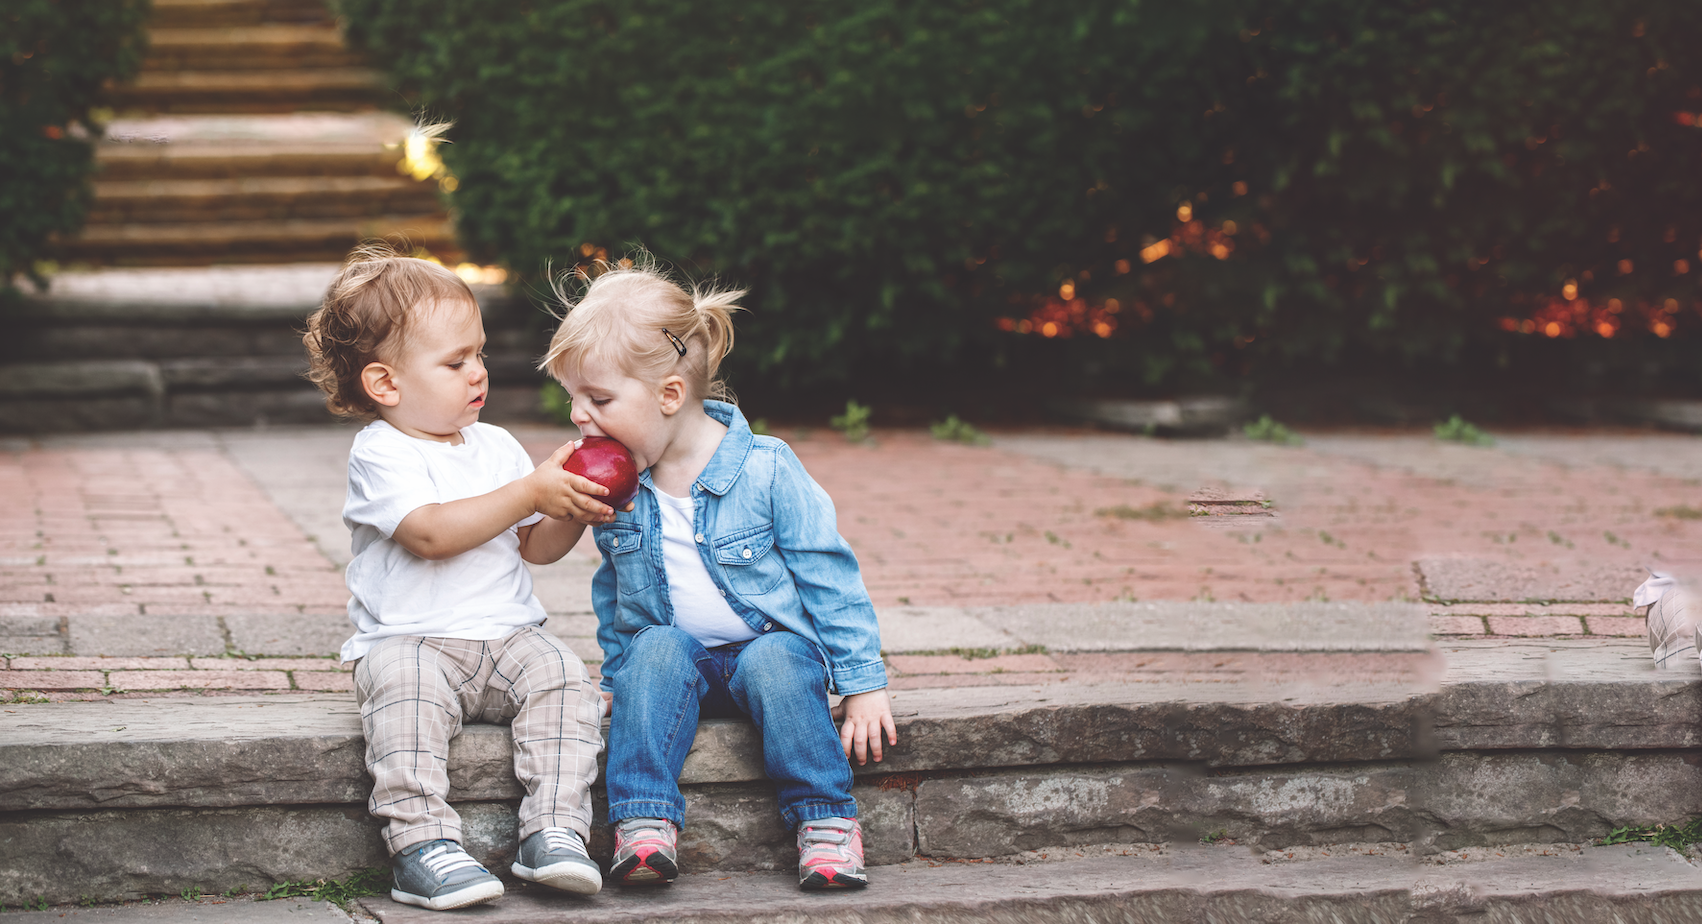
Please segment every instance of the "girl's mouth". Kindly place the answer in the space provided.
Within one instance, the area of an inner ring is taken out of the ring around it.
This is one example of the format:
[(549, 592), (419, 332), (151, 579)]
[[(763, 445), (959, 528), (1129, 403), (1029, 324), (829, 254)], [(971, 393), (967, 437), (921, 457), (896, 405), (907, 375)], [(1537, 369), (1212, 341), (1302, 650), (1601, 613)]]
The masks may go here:
[(485, 402), (485, 396), (481, 395), (476, 397), (471, 401), (469, 406), (475, 408), (482, 408)]

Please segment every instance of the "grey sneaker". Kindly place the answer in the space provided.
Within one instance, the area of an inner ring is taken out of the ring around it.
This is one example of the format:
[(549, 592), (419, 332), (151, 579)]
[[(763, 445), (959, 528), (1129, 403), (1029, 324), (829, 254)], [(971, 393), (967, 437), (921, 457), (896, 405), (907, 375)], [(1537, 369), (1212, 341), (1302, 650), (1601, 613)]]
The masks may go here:
[(561, 827), (548, 827), (532, 834), (521, 843), (512, 871), (516, 877), (564, 891), (584, 895), (595, 895), (602, 888), (602, 877), (598, 866), (589, 858), (581, 837), (573, 830)]
[(504, 887), (498, 879), (465, 852), (457, 842), (440, 839), (419, 844), (395, 856), (394, 863), (394, 887), (390, 894), (394, 901), (440, 911), (461, 908), (497, 899), (504, 894)]

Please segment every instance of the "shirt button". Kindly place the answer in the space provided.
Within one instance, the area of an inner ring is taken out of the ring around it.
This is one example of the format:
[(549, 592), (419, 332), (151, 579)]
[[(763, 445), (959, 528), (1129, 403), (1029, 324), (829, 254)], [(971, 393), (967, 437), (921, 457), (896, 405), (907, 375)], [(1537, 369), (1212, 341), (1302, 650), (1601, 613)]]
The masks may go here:
[(619, 547), (620, 543), (620, 538), (613, 538), (611, 541), (611, 547)]
[(749, 548), (745, 548), (742, 552), (742, 557), (747, 560), (752, 558), (753, 554)]
[(705, 541), (703, 534), (699, 533), (695, 535), (695, 541), (700, 544)]
[(762, 631), (768, 631), (772, 629), (772, 622), (765, 622), (762, 627)]

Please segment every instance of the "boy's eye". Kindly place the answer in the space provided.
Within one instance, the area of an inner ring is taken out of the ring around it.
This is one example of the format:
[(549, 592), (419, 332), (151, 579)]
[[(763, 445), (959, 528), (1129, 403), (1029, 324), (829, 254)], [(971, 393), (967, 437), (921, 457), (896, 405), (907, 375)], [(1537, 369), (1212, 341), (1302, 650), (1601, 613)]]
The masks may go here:
[(594, 405), (600, 407), (605, 405), (610, 402), (611, 399), (607, 398), (594, 398), (592, 401)]

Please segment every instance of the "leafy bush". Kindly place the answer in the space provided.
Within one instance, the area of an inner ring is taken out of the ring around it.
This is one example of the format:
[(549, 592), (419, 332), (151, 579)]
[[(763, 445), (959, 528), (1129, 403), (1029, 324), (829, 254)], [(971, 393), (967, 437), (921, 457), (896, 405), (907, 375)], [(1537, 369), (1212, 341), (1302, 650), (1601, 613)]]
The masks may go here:
[(1439, 440), (1462, 443), (1466, 445), (1487, 447), (1494, 445), (1494, 439), (1475, 425), (1455, 414), (1446, 421), (1436, 423), (1433, 429), (1434, 437)]
[(1682, 0), (1479, 3), (1466, 0), (1208, 0), (1180, 5), (1091, 0), (1061, 6), (1013, 0), (823, 2), (387, 0), (340, 0), (353, 37), (385, 62), (426, 112), (458, 121), (443, 157), (460, 181), (454, 200), (464, 245), (525, 275), (642, 244), (664, 258), (752, 289), (731, 374), (791, 388), (912, 379), (945, 367), (985, 380), (1151, 384), (1340, 364), (1524, 362), (1576, 343), (1610, 366), (1681, 355), (1664, 340), (1701, 329), (1702, 189), (1693, 167), (1702, 155), (1702, 58), (1687, 52), (1702, 39), (1702, 6)]
[(1280, 445), (1297, 446), (1304, 444), (1304, 439), (1288, 427), (1265, 414), (1255, 421), (1243, 425), (1243, 433), (1250, 439), (1275, 443)]
[(88, 118), (106, 81), (126, 79), (138, 70), (145, 46), (144, 25), (150, 9), (149, 0), (9, 0), (0, 11), (0, 178), (0, 290), (5, 290), (19, 273), (37, 278), (35, 264), (43, 258), (49, 234), (71, 234), (81, 226), (90, 196), (88, 181), (94, 167), (92, 142), (99, 130)]
[(843, 433), (849, 442), (858, 443), (865, 441), (870, 435), (869, 420), (872, 414), (872, 408), (860, 404), (854, 400), (849, 400), (846, 405), (845, 414), (830, 417), (830, 427)]
[(948, 416), (945, 420), (929, 425), (930, 432), (935, 439), (948, 442), (958, 442), (974, 446), (984, 446), (991, 445), (991, 438), (973, 425), (954, 414)]

